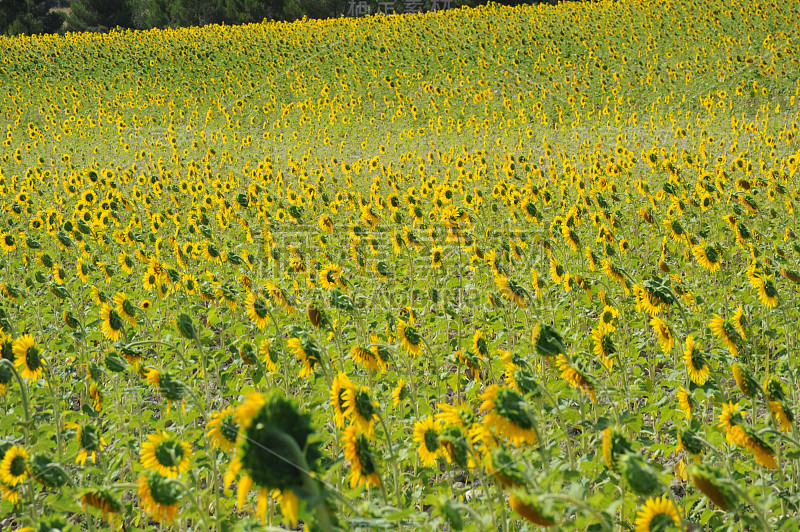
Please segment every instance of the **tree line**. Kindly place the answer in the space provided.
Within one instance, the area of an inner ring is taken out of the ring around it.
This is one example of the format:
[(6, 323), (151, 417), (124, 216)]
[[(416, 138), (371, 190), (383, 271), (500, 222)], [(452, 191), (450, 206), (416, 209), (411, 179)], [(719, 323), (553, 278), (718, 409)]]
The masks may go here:
[[(103, 32), (118, 28), (144, 29), (187, 26), (199, 26), (216, 23), (237, 24), (275, 20), (292, 21), (303, 17), (314, 18), (336, 17), (347, 14), (350, 0), (0, 0), (0, 34), (10, 35), (48, 33), (62, 33), (68, 31), (86, 31)], [(452, 0), (451, 7), (474, 6), (483, 3), (487, 0)], [(532, 3), (518, 0), (503, 0), (499, 3), (509, 4)], [(432, 0), (425, 0), (426, 8)], [(549, 4), (557, 0), (544, 0)], [(378, 0), (372, 0), (376, 5)]]

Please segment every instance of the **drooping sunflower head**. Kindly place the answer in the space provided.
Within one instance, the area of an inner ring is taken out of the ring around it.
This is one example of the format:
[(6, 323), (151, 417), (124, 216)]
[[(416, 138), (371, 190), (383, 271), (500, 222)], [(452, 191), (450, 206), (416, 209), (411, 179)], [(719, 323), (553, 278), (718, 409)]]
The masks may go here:
[(696, 384), (702, 386), (708, 379), (710, 374), (710, 370), (705, 356), (698, 348), (695, 343), (692, 334), (687, 336), (684, 353), (684, 363), (688, 374), (691, 381)]
[(539, 323), (534, 327), (531, 339), (536, 352), (541, 355), (549, 357), (558, 355), (566, 352), (567, 350), (562, 337), (553, 327), (545, 323)]
[(702, 492), (718, 507), (724, 511), (732, 510), (738, 506), (734, 490), (722, 478), (719, 472), (705, 465), (695, 464), (689, 470), (689, 477), (692, 483)]
[(159, 523), (168, 523), (175, 520), (183, 491), (182, 484), (175, 479), (163, 476), (153, 470), (140, 477), (138, 492), (144, 511)]
[(516, 391), (506, 387), (501, 387), (491, 384), (481, 396), (482, 402), (480, 410), (487, 412), (483, 423), (489, 428), (493, 428), (500, 434), (508, 438), (516, 445), (520, 445), (524, 443), (536, 443), (538, 439), (536, 432), (536, 420), (529, 403)]
[(308, 473), (299, 463), (301, 456), (310, 471), (316, 470), (320, 454), (319, 445), (309, 440), (315, 432), (311, 426), (309, 416), (298, 411), (295, 405), (277, 392), (264, 396), (256, 393), (250, 394), (242, 405), (236, 408), (235, 416), (240, 426), (240, 433), (237, 452), (241, 462), (242, 470), (261, 488), (295, 491), (303, 486), (304, 478)]
[(85, 491), (81, 497), (81, 501), (84, 506), (91, 506), (102, 511), (104, 519), (106, 519), (120, 513), (123, 509), (123, 505), (115, 495), (107, 488), (101, 488)]
[(618, 471), (618, 461), (621, 456), (631, 451), (632, 449), (627, 439), (622, 433), (620, 429), (615, 427), (609, 427), (603, 430), (603, 453), (606, 466), (613, 471)]
[(511, 509), (526, 520), (536, 525), (544, 527), (550, 527), (556, 524), (555, 520), (544, 511), (541, 507), (541, 503), (536, 497), (531, 495), (525, 489), (519, 488), (515, 488), (509, 496), (509, 504)]

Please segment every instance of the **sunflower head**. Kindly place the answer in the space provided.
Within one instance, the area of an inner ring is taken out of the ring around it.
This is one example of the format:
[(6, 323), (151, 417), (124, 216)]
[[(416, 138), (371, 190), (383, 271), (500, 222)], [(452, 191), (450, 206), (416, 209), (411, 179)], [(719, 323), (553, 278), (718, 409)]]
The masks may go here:
[(705, 465), (694, 464), (689, 471), (689, 477), (692, 483), (702, 492), (718, 507), (724, 511), (729, 511), (734, 509), (738, 506), (734, 488), (725, 480), (723, 480), (719, 472)]
[(562, 336), (550, 325), (543, 323), (539, 323), (534, 328), (532, 335), (532, 343), (537, 353), (543, 356), (556, 356), (560, 354), (566, 353), (567, 350), (564, 344)]
[(509, 496), (509, 504), (513, 511), (528, 521), (542, 527), (550, 527), (556, 524), (555, 520), (550, 516), (546, 514), (542, 507), (541, 502), (535, 497), (531, 495), (525, 490), (521, 488), (518, 488), (513, 490)]
[(262, 488), (294, 491), (302, 487), (305, 481), (304, 476), (308, 474), (305, 467), (299, 461), (304, 461), (310, 471), (315, 470), (320, 456), (319, 446), (316, 442), (310, 441), (315, 432), (310, 424), (310, 416), (299, 412), (294, 404), (275, 391), (267, 396), (253, 393), (236, 410), (236, 418), (240, 426), (238, 445), (242, 469), (253, 481), (256, 485)]

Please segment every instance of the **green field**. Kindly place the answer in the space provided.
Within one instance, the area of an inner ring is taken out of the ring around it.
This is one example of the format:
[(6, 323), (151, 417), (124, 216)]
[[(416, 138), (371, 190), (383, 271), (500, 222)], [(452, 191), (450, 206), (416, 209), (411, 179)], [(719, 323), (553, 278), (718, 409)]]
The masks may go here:
[(800, 437), (797, 424), (800, 317), (800, 193), (798, 125), (800, 114), (800, 6), (788, 0), (761, 7), (742, 1), (699, 0), (476, 8), (424, 14), (56, 36), (0, 37), (0, 273), (0, 530), (57, 530), (418, 530), (793, 530), (800, 517)]

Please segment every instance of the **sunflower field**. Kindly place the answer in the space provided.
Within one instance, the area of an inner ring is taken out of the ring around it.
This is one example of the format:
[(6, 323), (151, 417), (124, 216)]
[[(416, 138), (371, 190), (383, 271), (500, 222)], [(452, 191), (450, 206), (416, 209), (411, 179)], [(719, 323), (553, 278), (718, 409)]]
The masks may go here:
[(636, 0), (451, 10), (426, 14), (0, 39), (0, 273), (0, 529), (16, 531), (173, 530), (179, 531), (364, 530), (792, 530), (800, 517), (800, 436), (799, 429), (800, 287), (800, 142), (800, 5), (793, 1)]

